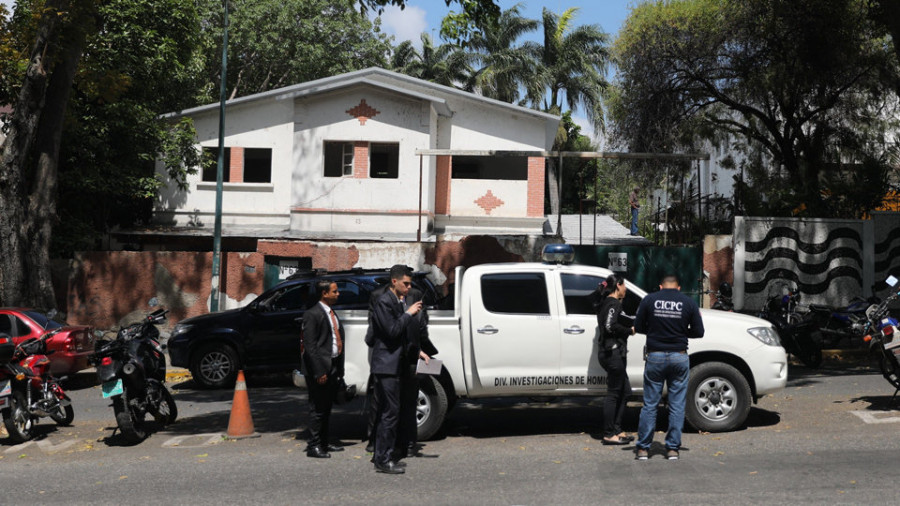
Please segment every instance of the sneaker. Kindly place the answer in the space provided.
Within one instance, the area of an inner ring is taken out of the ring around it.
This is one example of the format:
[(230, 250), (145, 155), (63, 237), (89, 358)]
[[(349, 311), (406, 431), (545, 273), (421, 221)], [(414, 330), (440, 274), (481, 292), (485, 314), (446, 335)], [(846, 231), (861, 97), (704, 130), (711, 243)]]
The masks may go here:
[(636, 460), (648, 460), (649, 456), (648, 450), (646, 449), (638, 449), (636, 452)]
[(667, 460), (678, 460), (679, 458), (679, 451), (674, 449), (669, 449), (667, 452), (666, 456)]

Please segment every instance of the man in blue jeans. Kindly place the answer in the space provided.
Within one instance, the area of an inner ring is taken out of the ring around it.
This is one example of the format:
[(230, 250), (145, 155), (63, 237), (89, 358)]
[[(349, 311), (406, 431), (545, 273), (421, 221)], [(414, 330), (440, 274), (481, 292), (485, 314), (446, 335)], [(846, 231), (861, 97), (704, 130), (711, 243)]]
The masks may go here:
[(630, 235), (634, 236), (638, 236), (638, 215), (640, 206), (639, 193), (639, 187), (635, 187), (631, 193), (629, 197), (629, 202), (631, 210), (632, 216), (630, 231)]
[(643, 406), (640, 414), (636, 456), (636, 460), (647, 460), (656, 424), (656, 413), (661, 398), (664, 382), (668, 389), (669, 424), (665, 442), (667, 459), (676, 461), (679, 457), (689, 375), (688, 338), (699, 338), (704, 336), (704, 329), (698, 305), (690, 298), (680, 292), (680, 286), (676, 275), (667, 275), (662, 278), (659, 291), (646, 296), (639, 305), (634, 325), (636, 332), (646, 334), (646, 358), (643, 382)]

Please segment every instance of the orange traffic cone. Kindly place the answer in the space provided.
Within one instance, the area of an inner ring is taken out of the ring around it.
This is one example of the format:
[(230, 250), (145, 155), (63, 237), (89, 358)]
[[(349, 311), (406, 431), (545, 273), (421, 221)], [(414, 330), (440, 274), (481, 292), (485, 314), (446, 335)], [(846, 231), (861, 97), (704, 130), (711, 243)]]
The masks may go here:
[(241, 369), (238, 373), (226, 437), (229, 439), (240, 439), (254, 437), (259, 437), (260, 435), (254, 431), (254, 426), (250, 411), (249, 400), (243, 371)]

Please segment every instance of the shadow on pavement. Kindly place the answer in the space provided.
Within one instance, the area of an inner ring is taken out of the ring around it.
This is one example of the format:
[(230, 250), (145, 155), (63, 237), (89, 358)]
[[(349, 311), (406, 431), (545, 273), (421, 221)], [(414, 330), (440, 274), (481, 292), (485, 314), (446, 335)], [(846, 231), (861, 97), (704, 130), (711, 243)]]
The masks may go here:
[[(861, 401), (869, 403), (869, 406), (865, 408), (866, 410), (877, 411), (891, 411), (900, 410), (900, 394), (896, 397), (892, 395), (870, 396), (863, 396), (856, 398), (849, 399), (850, 404)], [(888, 384), (887, 388), (891, 388)]]

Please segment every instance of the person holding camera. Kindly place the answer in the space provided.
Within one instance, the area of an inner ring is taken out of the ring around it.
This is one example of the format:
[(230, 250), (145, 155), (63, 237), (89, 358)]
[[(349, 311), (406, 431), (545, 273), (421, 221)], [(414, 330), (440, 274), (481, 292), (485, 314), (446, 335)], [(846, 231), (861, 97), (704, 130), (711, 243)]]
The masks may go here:
[(627, 341), (628, 337), (634, 334), (634, 327), (621, 324), (622, 302), (627, 290), (624, 277), (613, 273), (599, 285), (596, 292), (598, 296), (597, 311), (599, 334), (598, 360), (607, 373), (607, 395), (604, 401), (603, 413), (604, 419), (602, 445), (626, 445), (635, 439), (622, 431), (621, 424), (630, 389), (626, 371)]

